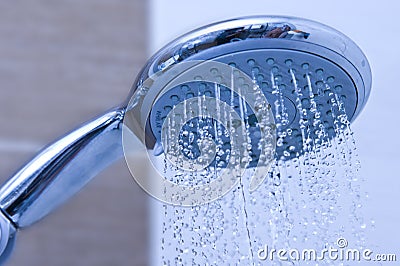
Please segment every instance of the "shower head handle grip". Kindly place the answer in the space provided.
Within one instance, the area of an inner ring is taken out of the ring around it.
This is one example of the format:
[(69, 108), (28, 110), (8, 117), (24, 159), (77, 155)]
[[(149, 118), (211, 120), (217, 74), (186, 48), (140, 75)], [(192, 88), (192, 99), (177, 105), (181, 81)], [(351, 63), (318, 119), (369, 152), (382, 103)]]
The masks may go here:
[(0, 265), (2, 265), (7, 261), (11, 254), (14, 247), (15, 242), (16, 238), (16, 229), (15, 227), (12, 223), (4, 214), (0, 212), (0, 261)]
[(109, 111), (78, 128), (42, 150), (42, 151), (5, 183), (0, 190), (0, 207), (2, 211), (16, 228), (24, 228), (38, 221), (75, 194), (95, 176), (113, 162), (123, 156), (121, 140), (121, 129), (124, 112), (123, 107)]

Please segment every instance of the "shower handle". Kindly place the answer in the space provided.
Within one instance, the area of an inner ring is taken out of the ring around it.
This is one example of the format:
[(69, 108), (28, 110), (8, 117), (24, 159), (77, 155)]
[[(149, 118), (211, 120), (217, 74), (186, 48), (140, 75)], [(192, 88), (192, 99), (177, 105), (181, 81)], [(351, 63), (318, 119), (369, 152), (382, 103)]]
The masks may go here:
[(112, 163), (123, 156), (121, 137), (121, 130), (124, 113), (124, 108), (116, 108), (90, 121), (76, 129), (44, 149), (4, 184), (0, 190), (0, 207), (2, 212), (17, 229), (26, 227), (38, 221), (75, 194), (95, 176)]

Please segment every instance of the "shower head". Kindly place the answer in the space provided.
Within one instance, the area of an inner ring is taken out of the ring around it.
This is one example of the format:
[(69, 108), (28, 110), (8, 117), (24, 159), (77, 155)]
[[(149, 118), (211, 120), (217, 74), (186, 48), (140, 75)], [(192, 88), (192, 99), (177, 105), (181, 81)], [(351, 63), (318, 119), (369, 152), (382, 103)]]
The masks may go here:
[[(371, 71), (366, 57), (357, 45), (345, 35), (325, 25), (309, 20), (291, 17), (261, 16), (235, 19), (210, 25), (193, 31), (173, 41), (163, 48), (150, 59), (138, 76), (133, 92), (142, 86), (144, 82), (156, 74), (166, 72), (180, 64), (197, 60), (219, 62), (230, 66), (243, 72), (262, 90), (274, 113), (281, 145), (277, 145), (276, 154), (278, 158), (291, 159), (335, 137), (341, 125), (334, 124), (335, 113), (332, 109), (332, 103), (340, 105), (349, 121), (353, 121), (361, 111), (367, 101), (371, 87)], [(216, 97), (213, 83), (202, 80), (200, 72), (198, 78), (185, 84), (179, 84), (165, 93), (162, 86), (148, 97), (151, 98), (137, 112), (151, 115), (137, 119), (147, 119), (146, 138), (148, 148), (160, 147), (162, 123), (174, 106), (178, 103), (200, 95)], [(229, 104), (229, 93), (222, 93), (229, 88), (222, 88), (221, 100)], [(314, 119), (318, 115), (318, 124), (302, 128), (305, 122)], [(321, 142), (306, 146), (306, 139), (317, 139)], [(239, 112), (239, 107), (236, 103), (235, 110)], [(172, 82), (173, 76), (167, 82)], [(215, 73), (216, 78), (221, 74)], [(258, 143), (256, 137), (254, 143)]]
[[(131, 92), (133, 96), (127, 107), (124, 123), (154, 156), (165, 155), (168, 162), (180, 169), (189, 160), (195, 161), (192, 165), (204, 160), (201, 155), (209, 150), (203, 148), (203, 139), (214, 141), (219, 148), (212, 147), (214, 160), (206, 161), (214, 169), (228, 167), (228, 158), (232, 151), (231, 140), (216, 132), (226, 130), (232, 122), (222, 125), (218, 116), (224, 116), (217, 108), (227, 105), (245, 122), (245, 138), (240, 140), (248, 150), (240, 153), (246, 156), (245, 167), (253, 169), (257, 172), (250, 181), (250, 191), (254, 190), (264, 179), (272, 159), (289, 160), (316, 150), (324, 149), (337, 135), (342, 134), (348, 125), (348, 121), (353, 121), (365, 105), (371, 89), (371, 71), (366, 57), (357, 45), (345, 35), (325, 25), (309, 20), (287, 17), (263, 16), (242, 18), (213, 24), (193, 31), (171, 42), (152, 57), (139, 74)], [(206, 198), (203, 194), (191, 198), (193, 190), (181, 192), (174, 183), (187, 183), (196, 186), (204, 182), (197, 179), (189, 181), (183, 178), (177, 180), (167, 174), (167, 166), (158, 166), (170, 180), (171, 192), (166, 192), (165, 186), (151, 188), (155, 184), (165, 184), (165, 179), (148, 180), (137, 178), (135, 171), (139, 166), (127, 158), (127, 164), (136, 180), (149, 194), (168, 203), (186, 205), (208, 202), (223, 195), (219, 194)], [(261, 92), (269, 108), (262, 116), (250, 106), (255, 103), (256, 93)], [(269, 127), (266, 140), (260, 129), (260, 119), (264, 118)], [(204, 189), (228, 192), (227, 188), (215, 188), (211, 186)], [(210, 114), (205, 116), (200, 114), (203, 109), (209, 109)], [(134, 145), (124, 151), (139, 150), (139, 146)], [(235, 75), (235, 71), (241, 75), (242, 83)], [(194, 119), (191, 115), (194, 111), (199, 117)], [(272, 145), (260, 149), (266, 142)], [(181, 127), (173, 127), (174, 123)], [(185, 170), (191, 170), (188, 165)]]
[[(169, 133), (182, 136), (184, 142), (202, 138), (199, 134), (185, 135), (185, 131), (196, 131), (200, 124), (207, 127), (212, 138), (219, 134), (219, 127), (226, 129), (230, 127), (240, 128), (241, 122), (236, 127), (233, 120), (216, 127), (213, 119), (192, 119), (176, 134), (170, 131), (165, 121), (174, 121), (175, 111), (183, 101), (200, 105), (198, 114), (204, 111), (203, 107), (218, 114), (220, 107), (228, 106), (233, 108), (229, 115), (245, 120), (251, 146), (247, 146), (253, 159), (245, 165), (255, 168), (266, 155), (263, 151), (273, 152), (272, 157), (286, 160), (298, 156), (334, 138), (342, 125), (334, 118), (336, 109), (340, 109), (342, 113), (349, 121), (353, 121), (365, 105), (371, 89), (371, 73), (367, 60), (356, 44), (340, 32), (319, 23), (299, 18), (264, 16), (237, 19), (210, 25), (191, 32), (173, 41), (153, 56), (141, 71), (126, 101), (119, 106), (85, 124), (44, 149), (0, 188), (0, 235), (0, 263), (4, 261), (12, 248), (15, 238), (16, 229), (27, 227), (42, 218), (77, 192), (96, 175), (113, 162), (123, 156), (121, 135), (124, 121), (140, 143), (156, 157), (164, 153), (163, 133)], [(185, 154), (186, 158), (196, 160), (199, 156), (200, 144), (196, 144)], [(260, 149), (264, 132), (276, 148)], [(221, 135), (221, 145), (228, 150), (234, 145)], [(183, 73), (195, 74), (192, 78), (183, 82), (179, 79)], [(259, 106), (260, 92), (267, 101)], [(268, 128), (274, 132), (266, 130), (260, 121), (264, 121)], [(222, 162), (228, 159), (222, 155), (218, 154)], [(242, 145), (247, 143), (244, 137)]]

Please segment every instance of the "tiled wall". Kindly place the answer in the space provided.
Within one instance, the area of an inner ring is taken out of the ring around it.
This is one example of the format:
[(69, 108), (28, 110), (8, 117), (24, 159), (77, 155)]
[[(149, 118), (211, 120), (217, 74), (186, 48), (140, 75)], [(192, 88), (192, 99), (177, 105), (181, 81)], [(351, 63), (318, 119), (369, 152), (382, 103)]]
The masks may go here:
[[(136, 75), (146, 59), (147, 8), (146, 1), (103, 0), (67, 1), (24, 1), (0, 1), (0, 178), (2, 182), (34, 155), (39, 148), (96, 115), (125, 99)], [(8, 265), (88, 265), (147, 265), (147, 220), (146, 195), (131, 178), (124, 162), (120, 161), (97, 177), (79, 194), (44, 220), (32, 227), (19, 232), (15, 250)]]

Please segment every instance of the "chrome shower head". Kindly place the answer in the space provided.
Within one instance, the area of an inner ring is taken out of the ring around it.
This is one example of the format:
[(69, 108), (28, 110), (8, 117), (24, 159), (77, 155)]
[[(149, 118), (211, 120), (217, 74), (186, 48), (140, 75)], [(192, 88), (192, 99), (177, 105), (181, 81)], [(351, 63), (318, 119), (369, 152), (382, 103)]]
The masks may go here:
[[(322, 143), (315, 143), (309, 147), (305, 147), (304, 138), (317, 139), (323, 142), (335, 137), (337, 131), (333, 122), (332, 109), (332, 102), (342, 103), (348, 120), (353, 121), (363, 108), (369, 96), (371, 87), (371, 71), (366, 57), (357, 45), (345, 35), (325, 25), (306, 19), (272, 16), (242, 18), (213, 24), (191, 32), (173, 41), (163, 48), (150, 59), (139, 75), (133, 90), (142, 87), (144, 81), (161, 72), (167, 72), (176, 65), (195, 60), (220, 62), (238, 69), (246, 74), (260, 88), (271, 105), (279, 131), (285, 133), (281, 139), (282, 145), (278, 145), (276, 152), (278, 158), (289, 159), (301, 155), (306, 150)], [(140, 112), (149, 113), (146, 138), (148, 148), (160, 147), (154, 143), (160, 143), (162, 122), (175, 105), (196, 96), (206, 95), (210, 97), (216, 97), (213, 83), (202, 80), (199, 72), (199, 79), (184, 84), (180, 84), (161, 94), (153, 93), (150, 99)], [(309, 127), (307, 132), (301, 129), (301, 124), (315, 117), (317, 111), (321, 125), (325, 127), (322, 138), (319, 125)], [(228, 103), (230, 94), (225, 92), (229, 88), (221, 88), (221, 100)], [(235, 102), (235, 110), (239, 112), (239, 105)], [(247, 115), (252, 121), (252, 113)], [(259, 140), (255, 138), (253, 145)], [(160, 86), (159, 93), (164, 89)], [(253, 154), (257, 153), (253, 148)]]
[[(317, 114), (320, 125), (326, 125), (327, 131), (321, 139), (328, 140), (336, 136), (336, 130), (332, 127), (331, 105), (339, 102), (343, 104), (346, 116), (351, 122), (360, 113), (368, 98), (371, 87), (371, 72), (366, 58), (356, 44), (344, 35), (333, 29), (319, 23), (299, 18), (268, 16), (235, 19), (200, 28), (173, 41), (153, 56), (141, 71), (126, 101), (118, 107), (87, 123), (44, 149), (30, 162), (15, 174), (0, 190), (1, 225), (0, 262), (4, 261), (12, 246), (16, 229), (27, 227), (42, 218), (82, 188), (93, 177), (117, 159), (123, 156), (121, 135), (124, 117), (131, 114), (128, 125), (139, 141), (156, 156), (162, 154), (164, 122), (178, 104), (199, 96), (215, 105), (210, 99), (218, 99), (222, 105), (230, 105), (235, 113), (241, 113), (240, 118), (246, 121), (250, 133), (252, 161), (245, 165), (255, 166), (265, 154), (258, 148), (262, 138), (259, 120), (266, 119), (269, 129), (273, 128), (269, 115), (273, 111), (279, 142), (273, 156), (288, 159), (298, 156), (319, 143), (308, 146), (304, 143), (304, 122)], [(238, 70), (243, 80), (257, 88), (257, 93), (252, 93), (232, 90), (233, 84), (224, 80), (228, 71)], [(260, 112), (253, 106), (260, 90), (272, 107)], [(318, 125), (309, 125), (306, 137), (312, 139), (319, 135)], [(182, 83), (178, 77), (191, 70), (199, 74)], [(197, 159), (199, 146), (194, 146), (185, 156), (190, 159)], [(199, 65), (205, 66), (206, 72), (196, 72)], [(227, 142), (226, 149), (232, 148), (230, 143), (222, 137), (222, 145)], [(196, 131), (189, 123), (186, 127), (186, 131)], [(212, 125), (214, 121), (205, 119), (202, 123)], [(216, 128), (210, 127), (211, 135), (216, 135)], [(245, 97), (248, 103), (241, 104), (240, 97)], [(214, 81), (220, 79), (217, 90)], [(212, 62), (211, 66), (198, 62)], [(223, 65), (222, 71), (214, 65)], [(207, 75), (214, 78), (210, 80)]]
[[(207, 162), (210, 167), (215, 169), (228, 167), (228, 156), (233, 149), (232, 140), (216, 133), (220, 123), (218, 106), (228, 105), (245, 123), (247, 137), (240, 140), (248, 150), (239, 152), (248, 159), (235, 161), (237, 165), (255, 169), (259, 178), (250, 180), (250, 190), (254, 190), (264, 179), (272, 159), (288, 160), (328, 145), (361, 111), (368, 99), (371, 87), (371, 71), (366, 57), (357, 45), (343, 34), (327, 26), (313, 21), (297, 18), (270, 16), (237, 19), (210, 25), (191, 32), (173, 41), (154, 55), (139, 74), (133, 89), (131, 101), (128, 105), (124, 123), (154, 156), (165, 155), (167, 160), (179, 169), (189, 160), (204, 161), (200, 156), (208, 150), (203, 148), (203, 138), (219, 143), (219, 147), (213, 155), (220, 154)], [(180, 205), (189, 205), (208, 202), (222, 195), (222, 193), (208, 197), (200, 193), (192, 198), (193, 190), (181, 192), (174, 183), (188, 183), (184, 177), (179, 180), (169, 179), (170, 193), (164, 185), (152, 189), (151, 185), (165, 183), (165, 179), (159, 178), (151, 181), (135, 177), (135, 168), (140, 167), (128, 159), (128, 166), (136, 180), (148, 193), (165, 202)], [(254, 108), (247, 108), (255, 105), (256, 92), (262, 94), (271, 108), (260, 116)], [(195, 111), (198, 115), (204, 107), (215, 114), (189, 120), (184, 118)], [(269, 128), (266, 132), (267, 141), (260, 130), (260, 119), (265, 118)], [(227, 192), (229, 187), (215, 189), (211, 186), (204, 189)], [(196, 179), (188, 184), (195, 186), (203, 182)], [(221, 126), (223, 131), (233, 123), (229, 120), (226, 125)], [(271, 145), (260, 149), (260, 143), (267, 143)], [(242, 84), (234, 72), (241, 73)], [(137, 150), (141, 148), (133, 145), (129, 150)], [(184, 168), (189, 171), (198, 169), (192, 165), (193, 169)], [(175, 108), (180, 108), (180, 113), (174, 112)], [(208, 103), (215, 99), (211, 107)], [(173, 127), (174, 122), (181, 127)], [(157, 176), (156, 171), (149, 176)], [(272, 140), (273, 133), (277, 136)], [(234, 182), (229, 183), (233, 188)]]

